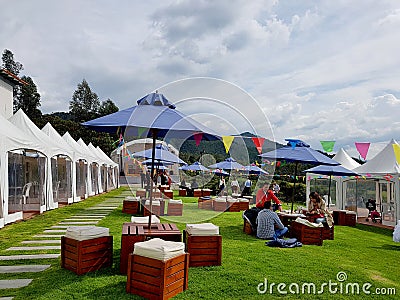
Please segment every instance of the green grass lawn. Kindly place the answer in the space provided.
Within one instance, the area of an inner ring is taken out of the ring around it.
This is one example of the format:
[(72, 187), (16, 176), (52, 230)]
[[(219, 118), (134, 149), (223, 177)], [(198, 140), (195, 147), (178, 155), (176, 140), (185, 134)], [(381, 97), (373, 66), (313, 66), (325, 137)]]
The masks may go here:
[[(399, 270), (400, 244), (392, 242), (392, 231), (359, 225), (355, 228), (335, 226), (335, 240), (325, 240), (322, 246), (306, 246), (290, 249), (272, 248), (265, 246), (265, 242), (242, 232), (243, 222), (241, 213), (230, 213), (198, 212), (195, 198), (182, 198), (185, 203), (185, 222), (211, 222), (220, 227), (220, 232), (223, 238), (223, 249), (222, 266), (212, 267), (189, 268), (189, 289), (173, 299), (257, 299), (283, 297), (290, 299), (346, 299), (350, 297), (373, 299), (398, 299), (399, 295), (385, 296), (374, 294), (377, 288), (387, 292), (389, 288), (396, 288), (396, 294), (400, 294)], [(0, 275), (0, 279), (23, 278), (35, 278), (28, 287), (16, 290), (0, 290), (0, 296), (13, 296), (18, 299), (142, 299), (125, 293), (126, 276), (119, 275), (119, 255), (122, 224), (130, 220), (130, 216), (121, 212), (122, 205), (97, 225), (108, 227), (114, 239), (114, 260), (113, 267), (80, 276), (61, 268), (59, 259), (39, 262), (52, 264), (52, 268), (40, 273), (21, 275)], [(92, 197), (82, 202), (52, 211), (47, 212), (30, 220), (6, 226), (0, 230), (0, 255), (11, 254), (4, 250), (11, 246), (22, 246), (21, 240), (32, 239), (34, 235), (87, 207), (94, 205), (129, 189), (122, 188), (108, 194)], [(368, 290), (372, 293), (368, 295), (361, 290), (359, 295), (347, 295), (345, 286), (352, 282), (362, 288), (363, 284), (371, 283)], [(302, 284), (314, 283), (318, 292), (324, 286), (323, 294), (301, 293)], [(342, 283), (342, 293), (337, 276), (338, 272), (344, 272), (348, 278)], [(263, 292), (265, 285), (266, 280), (269, 288), (263, 295), (259, 293), (257, 287)], [(168, 221), (179, 222), (181, 217), (171, 217)], [(185, 223), (176, 223), (181, 230), (185, 228)], [(288, 294), (279, 294), (277, 287), (280, 283), (280, 289)], [(298, 285), (300, 294), (290, 294), (295, 290)], [(329, 281), (333, 292), (337, 288), (336, 293), (329, 293)], [(9, 265), (10, 261), (2, 261), (0, 265)], [(21, 261), (14, 264), (29, 264)]]

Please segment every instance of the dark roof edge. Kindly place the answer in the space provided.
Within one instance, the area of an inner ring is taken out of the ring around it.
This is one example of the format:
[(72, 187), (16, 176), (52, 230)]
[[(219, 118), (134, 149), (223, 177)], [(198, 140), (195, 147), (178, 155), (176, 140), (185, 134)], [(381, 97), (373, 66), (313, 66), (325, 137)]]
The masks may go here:
[(0, 76), (3, 77), (9, 81), (14, 85), (27, 85), (27, 83), (11, 72), (5, 69), (1, 68), (0, 69)]

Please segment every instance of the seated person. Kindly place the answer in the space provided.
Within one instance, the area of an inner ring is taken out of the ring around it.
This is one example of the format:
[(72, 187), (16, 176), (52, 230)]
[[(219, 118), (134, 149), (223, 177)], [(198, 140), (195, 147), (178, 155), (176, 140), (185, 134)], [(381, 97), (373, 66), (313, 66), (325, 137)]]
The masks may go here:
[(187, 187), (184, 177), (181, 181), (180, 186), (179, 184), (179, 188), (184, 189), (188, 189), (188, 185)]
[(256, 207), (261, 209), (264, 207), (264, 203), (273, 201), (274, 202), (273, 209), (275, 211), (277, 210), (282, 211), (282, 206), (280, 201), (276, 196), (272, 189), (273, 186), (266, 183), (265, 183), (261, 189), (259, 189), (256, 195)]
[(195, 179), (194, 179), (191, 185), (191, 189), (194, 190), (194, 189), (198, 189), (199, 186)]
[(310, 215), (314, 218), (316, 218), (314, 223), (321, 223), (329, 225), (329, 227), (331, 227), (333, 223), (333, 219), (330, 213), (326, 208), (326, 206), (325, 202), (320, 195), (316, 192), (311, 192), (309, 196), (310, 202), (309, 200), (308, 207), (308, 215)]
[(376, 210), (376, 201), (371, 199), (367, 199), (369, 200), (366, 203), (366, 208), (369, 210), (370, 214), (371, 212)]
[(286, 234), (288, 230), (288, 228), (284, 226), (276, 213), (271, 210), (271, 201), (264, 201), (264, 208), (259, 212), (256, 220), (257, 224), (257, 237), (261, 239), (275, 239), (280, 238)]

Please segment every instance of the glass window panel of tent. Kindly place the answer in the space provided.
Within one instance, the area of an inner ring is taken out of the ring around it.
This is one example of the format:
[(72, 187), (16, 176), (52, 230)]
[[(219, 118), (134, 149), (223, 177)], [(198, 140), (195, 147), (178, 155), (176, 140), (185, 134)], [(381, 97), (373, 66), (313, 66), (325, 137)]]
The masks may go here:
[(22, 198), (23, 188), (25, 184), (24, 175), (24, 156), (22, 150), (18, 150), (14, 151), (8, 151), (8, 186), (9, 190), (8, 205), (8, 213), (10, 214), (15, 212), (22, 211)]

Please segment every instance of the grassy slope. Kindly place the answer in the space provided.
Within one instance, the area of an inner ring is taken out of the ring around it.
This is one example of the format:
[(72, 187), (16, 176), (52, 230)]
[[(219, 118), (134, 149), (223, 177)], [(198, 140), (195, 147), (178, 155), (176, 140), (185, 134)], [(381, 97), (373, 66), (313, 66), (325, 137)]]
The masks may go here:
[[(305, 246), (301, 248), (285, 249), (266, 247), (262, 241), (243, 233), (241, 213), (223, 213), (210, 220), (219, 227), (223, 238), (223, 250), (222, 267), (213, 267), (191, 268), (189, 274), (189, 290), (178, 295), (175, 299), (246, 299), (278, 297), (279, 295), (275, 287), (273, 295), (258, 295), (257, 285), (267, 277), (269, 283), (295, 283), (299, 284), (312, 282), (318, 285), (330, 281), (337, 282), (336, 277), (338, 272), (346, 272), (348, 279), (344, 283), (353, 282), (361, 284), (369, 281), (372, 285), (371, 291), (378, 287), (395, 287), (400, 294), (400, 284), (398, 280), (400, 245), (392, 242), (391, 231), (367, 227), (359, 225), (355, 228), (336, 226), (335, 231), (335, 241), (324, 241), (323, 247), (313, 246)], [(53, 266), (46, 271), (28, 276), (35, 279), (28, 287), (14, 291), (0, 290), (0, 296), (15, 295), (16, 299), (141, 299), (125, 293), (126, 276), (119, 275), (119, 254), (122, 223), (128, 221), (130, 216), (123, 214), (119, 208), (97, 225), (109, 227), (114, 239), (114, 267), (79, 276), (67, 270), (61, 269), (59, 260), (48, 260)], [(4, 251), (7, 247), (20, 245), (20, 241), (27, 239), (66, 218), (82, 208), (104, 201), (107, 196), (101, 195), (58, 210), (48, 212), (31, 220), (8, 226), (0, 230), (0, 255), (11, 254)], [(338, 299), (350, 297), (344, 294), (331, 295), (326, 290), (322, 295), (286, 295), (285, 298), (294, 299), (305, 298), (322, 299), (331, 298)], [(0, 275), (0, 279), (19, 278), (27, 278), (26, 275)], [(383, 296), (369, 295), (367, 299), (383, 299)], [(184, 198), (185, 202), (193, 202), (193, 198)], [(185, 224), (179, 223), (179, 227), (184, 230)], [(115, 196), (120, 191), (115, 191), (110, 194)], [(0, 262), (2, 266), (11, 262)], [(397, 299), (393, 295), (391, 299)]]

